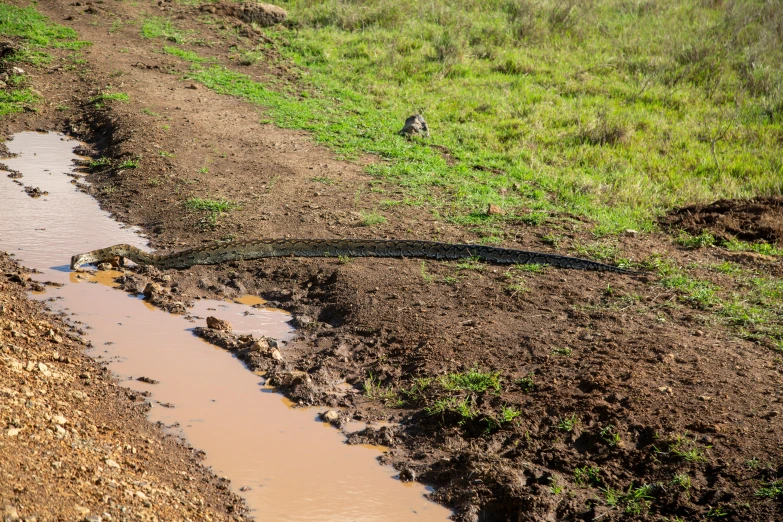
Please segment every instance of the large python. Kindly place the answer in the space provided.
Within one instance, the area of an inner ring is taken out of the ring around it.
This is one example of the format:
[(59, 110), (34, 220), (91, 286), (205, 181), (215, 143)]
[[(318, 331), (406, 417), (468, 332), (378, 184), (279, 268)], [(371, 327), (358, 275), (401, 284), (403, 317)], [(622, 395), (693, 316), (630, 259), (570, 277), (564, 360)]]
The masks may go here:
[(184, 269), (196, 265), (216, 264), (229, 261), (288, 256), (313, 257), (375, 257), (420, 258), (457, 260), (468, 258), (499, 264), (535, 264), (550, 265), (561, 268), (634, 274), (635, 272), (618, 267), (589, 260), (560, 255), (480, 245), (458, 244), (419, 240), (324, 239), (260, 239), (223, 242), (215, 242), (202, 246), (165, 254), (147, 253), (134, 246), (122, 244), (73, 256), (71, 260), (71, 269), (75, 269), (82, 265), (106, 262), (118, 257), (128, 259), (138, 264), (151, 265), (161, 269)]

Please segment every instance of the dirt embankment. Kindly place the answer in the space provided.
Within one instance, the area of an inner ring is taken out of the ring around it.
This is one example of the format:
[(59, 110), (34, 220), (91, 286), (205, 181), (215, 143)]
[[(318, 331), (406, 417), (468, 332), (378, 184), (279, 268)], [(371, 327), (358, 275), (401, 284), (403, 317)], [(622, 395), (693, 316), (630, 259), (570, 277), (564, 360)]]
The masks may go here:
[[(284, 259), (170, 271), (168, 282), (153, 271), (141, 272), (135, 285), (156, 278), (179, 299), (256, 293), (295, 313), (301, 336), (285, 348), (282, 361), (247, 354), (251, 364), (273, 371), (306, 371), (286, 392), (298, 402), (340, 405), (355, 419), (393, 419), (401, 424), (356, 435), (351, 440), (379, 442), (391, 447), (385, 459), (401, 469), (401, 478), (417, 478), (438, 487), (433, 497), (455, 508), (461, 520), (621, 520), (679, 516), (689, 519), (726, 513), (743, 520), (768, 520), (780, 517), (780, 503), (756, 493), (778, 478), (781, 462), (781, 362), (769, 347), (744, 340), (710, 316), (678, 300), (676, 292), (649, 278), (552, 270), (532, 272), (482, 265), (375, 259)], [(4, 133), (30, 128), (61, 129), (89, 141), (96, 157), (138, 161), (138, 169), (99, 169), (92, 176), (96, 198), (123, 221), (146, 228), (156, 248), (163, 250), (229, 237), (386, 237), (470, 241), (477, 237), (469, 230), (443, 222), (425, 208), (397, 205), (386, 211), (387, 222), (370, 228), (361, 218), (401, 191), (368, 178), (360, 165), (339, 161), (303, 134), (260, 124), (258, 108), (182, 79), (188, 65), (160, 52), (162, 41), (142, 39), (132, 21), (148, 15), (171, 14), (182, 27), (197, 30), (215, 44), (201, 51), (230, 66), (231, 46), (260, 36), (253, 31), (219, 32), (220, 23), (202, 24), (204, 14), (190, 7), (99, 4), (89, 7), (47, 3), (40, 10), (70, 26), (95, 45), (86, 53), (89, 76), (54, 67), (34, 72), (33, 84), (49, 100), (67, 100), (71, 109), (57, 112), (53, 101), (38, 114), (20, 115), (2, 123)], [(624, 236), (615, 245), (621, 255), (638, 261), (660, 253), (682, 264), (695, 263), (704, 278), (716, 277), (706, 267), (728, 259), (723, 249), (679, 251), (667, 237)], [(582, 226), (564, 219), (536, 227), (505, 222), (509, 246), (555, 252), (544, 238), (560, 236), (560, 252), (591, 239)], [(188, 197), (227, 198), (242, 207), (215, 219), (184, 206)], [(269, 59), (241, 70), (258, 79), (296, 75), (280, 65), (271, 49)], [(98, 108), (87, 101), (108, 83), (127, 93), (131, 101)], [(749, 258), (745, 267), (771, 274), (774, 261)], [(107, 32), (114, 20), (125, 22)]]

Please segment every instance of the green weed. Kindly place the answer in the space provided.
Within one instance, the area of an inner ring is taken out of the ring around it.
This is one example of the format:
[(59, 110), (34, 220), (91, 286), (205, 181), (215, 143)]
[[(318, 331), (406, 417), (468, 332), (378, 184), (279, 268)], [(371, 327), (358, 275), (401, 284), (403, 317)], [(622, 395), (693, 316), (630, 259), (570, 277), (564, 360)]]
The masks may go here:
[(361, 224), (364, 226), (372, 226), (386, 223), (387, 219), (383, 216), (377, 213), (370, 213), (362, 212), (361, 216)]
[(621, 438), (618, 432), (616, 431), (614, 426), (610, 424), (601, 429), (599, 433), (599, 437), (603, 443), (610, 447), (614, 447), (618, 446), (621, 442)]
[(584, 467), (574, 469), (574, 480), (577, 485), (584, 486), (597, 486), (601, 484), (602, 480), (600, 474), (600, 468), (593, 466), (582, 466)]
[(237, 204), (226, 200), (216, 200), (197, 198), (190, 198), (185, 203), (185, 207), (190, 210), (195, 210), (206, 211), (214, 213), (224, 213), (239, 207)]
[(452, 391), (470, 391), (476, 393), (481, 393), (490, 390), (499, 392), (501, 388), (500, 372), (484, 372), (474, 368), (467, 372), (447, 374), (439, 379), (440, 383), (445, 390)]
[(367, 398), (374, 400), (378, 400), (386, 402), (396, 400), (396, 394), (391, 385), (384, 387), (379, 379), (376, 379), (371, 372), (363, 384), (364, 393)]
[(144, 20), (141, 26), (141, 33), (144, 38), (163, 38), (167, 40), (178, 44), (182, 44), (187, 42), (191, 35), (190, 33), (178, 29), (170, 20), (159, 17), (153, 17)]
[(117, 164), (117, 169), (133, 169), (138, 168), (139, 164), (139, 160), (133, 160), (129, 159), (122, 162), (118, 165)]
[(576, 413), (572, 413), (570, 416), (564, 417), (560, 417), (558, 424), (556, 426), (559, 430), (567, 432), (573, 432), (575, 428), (580, 424), (580, 420)]

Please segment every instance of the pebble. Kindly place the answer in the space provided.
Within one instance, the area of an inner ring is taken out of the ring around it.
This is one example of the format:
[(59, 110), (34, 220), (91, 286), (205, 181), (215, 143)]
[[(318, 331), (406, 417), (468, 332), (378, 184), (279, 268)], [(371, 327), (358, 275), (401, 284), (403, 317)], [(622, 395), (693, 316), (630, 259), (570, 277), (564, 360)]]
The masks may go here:
[(229, 332), (232, 330), (231, 324), (227, 321), (217, 318), (213, 316), (209, 316), (206, 320), (207, 328), (214, 329)]
[(62, 425), (67, 423), (67, 419), (64, 416), (60, 415), (56, 415), (52, 417), (52, 421), (56, 423), (57, 424)]
[(108, 458), (104, 461), (107, 467), (118, 469), (120, 468), (120, 465), (115, 461), (111, 459)]
[(340, 419), (339, 418), (339, 414), (337, 411), (333, 410), (329, 410), (321, 413), (320, 416), (323, 421), (333, 423), (331, 422), (335, 422)]
[(12, 428), (7, 431), (7, 436), (10, 437), (14, 437), (20, 433), (21, 429), (19, 428)]

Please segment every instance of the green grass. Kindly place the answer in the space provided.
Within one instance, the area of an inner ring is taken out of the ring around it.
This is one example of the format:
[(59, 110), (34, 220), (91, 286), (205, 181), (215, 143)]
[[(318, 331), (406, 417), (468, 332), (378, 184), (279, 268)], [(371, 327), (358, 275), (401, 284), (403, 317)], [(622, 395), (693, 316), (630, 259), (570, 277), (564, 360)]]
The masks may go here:
[(55, 48), (75, 50), (80, 49), (91, 43), (78, 40), (78, 35), (74, 30), (51, 22), (32, 7), (21, 8), (6, 4), (0, 4), (0, 34), (7, 36), (14, 36), (23, 39), (25, 46), (31, 49)]
[(112, 101), (127, 102), (131, 99), (128, 94), (121, 92), (104, 92), (94, 97), (90, 100), (97, 108), (103, 107), (107, 101)]
[[(0, 3), (0, 35), (17, 38), (20, 49), (7, 58), (8, 62), (23, 63), (38, 66), (51, 62), (52, 56), (46, 51), (54, 49), (64, 49), (75, 50), (87, 46), (89, 42), (79, 41), (77, 33), (71, 29), (52, 23), (32, 7), (23, 8)], [(0, 90), (0, 117), (28, 110), (36, 110), (35, 106), (43, 100), (25, 85), (26, 77), (12, 74), (7, 82), (12, 88)]]
[(597, 486), (602, 483), (601, 472), (600, 468), (593, 466), (582, 466), (584, 467), (574, 469), (574, 481), (577, 485), (584, 486)]
[(450, 391), (469, 391), (477, 393), (481, 393), (490, 390), (498, 392), (501, 388), (500, 372), (484, 372), (474, 368), (466, 372), (448, 374), (440, 378), (440, 382), (444, 389)]
[(372, 212), (368, 213), (364, 212), (362, 213), (361, 224), (364, 226), (371, 226), (383, 224), (387, 222), (387, 219), (383, 216), (377, 213)]
[(144, 38), (162, 38), (173, 43), (182, 44), (188, 42), (192, 35), (190, 32), (178, 29), (170, 20), (159, 17), (151, 17), (143, 21), (141, 27), (141, 33)]
[(203, 57), (199, 55), (195, 52), (190, 50), (183, 49), (179, 47), (169, 46), (165, 46), (163, 49), (164, 52), (171, 55), (176, 56), (186, 61), (194, 63), (202, 63), (208, 61), (208, 58)]
[(559, 430), (567, 432), (573, 432), (575, 428), (579, 425), (580, 421), (577, 415), (574, 413), (569, 416), (560, 418), (557, 427)]
[(185, 207), (190, 210), (202, 211), (206, 211), (214, 213), (224, 213), (239, 207), (236, 204), (227, 200), (217, 200), (198, 198), (190, 198), (185, 203)]
[[(776, 28), (783, 15), (761, 0), (742, 3), (664, 2), (642, 6), (618, 0), (571, 4), (555, 0), (460, 2), (403, 0), (391, 8), (387, 2), (372, 0), (357, 6), (347, 0), (292, 0), (281, 4), (289, 11), (292, 30), (271, 28), (265, 34), (277, 40), (284, 57), (304, 69), (305, 87), (288, 83), (264, 84), (225, 67), (194, 64), (189, 77), (220, 93), (238, 96), (267, 109), (271, 120), (281, 127), (305, 129), (346, 157), (375, 152), (385, 160), (367, 167), (375, 176), (406, 188), (411, 201), (429, 202), (455, 223), (477, 224), (506, 219), (536, 224), (557, 211), (593, 218), (597, 235), (631, 228), (643, 231), (655, 228), (655, 218), (667, 209), (688, 202), (781, 193), (782, 162), (777, 151), (783, 116), (783, 46)], [(423, 110), (433, 130), (433, 138), (407, 140), (395, 135), (406, 115)], [(167, 19), (146, 20), (143, 35), (183, 42), (189, 37)], [(505, 218), (485, 215), (489, 202), (506, 210)], [(171, 51), (189, 62), (198, 62), (199, 56), (181, 50)], [(237, 49), (240, 56), (253, 56), (260, 49)], [(449, 151), (449, 163), (431, 144)]]

